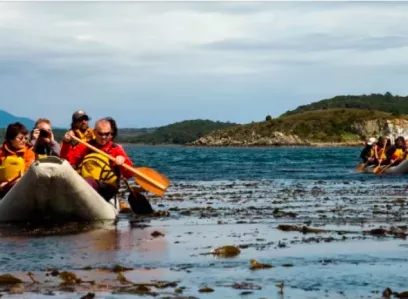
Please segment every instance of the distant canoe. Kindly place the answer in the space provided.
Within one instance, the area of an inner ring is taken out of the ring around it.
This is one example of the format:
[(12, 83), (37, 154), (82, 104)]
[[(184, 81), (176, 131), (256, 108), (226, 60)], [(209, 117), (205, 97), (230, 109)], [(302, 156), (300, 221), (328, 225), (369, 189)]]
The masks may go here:
[[(383, 174), (408, 174), (408, 160), (405, 160), (399, 164), (398, 165), (389, 167), (389, 168), (382, 173)], [(368, 166), (364, 171), (364, 172), (369, 173), (373, 173), (375, 166)], [(387, 166), (381, 166), (382, 169), (386, 167)]]
[(57, 157), (48, 157), (34, 162), (18, 183), (8, 192), (4, 198), (0, 200), (0, 222), (43, 221), (81, 221), (104, 220), (115, 220), (118, 214), (118, 211), (113, 202), (107, 202), (74, 170), (68, 162)]

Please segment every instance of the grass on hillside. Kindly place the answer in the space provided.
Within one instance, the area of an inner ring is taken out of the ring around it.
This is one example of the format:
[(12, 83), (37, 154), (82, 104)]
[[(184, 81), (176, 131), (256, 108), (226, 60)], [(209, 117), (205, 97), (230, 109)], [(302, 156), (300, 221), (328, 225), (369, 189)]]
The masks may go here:
[[(302, 138), (310, 141), (333, 142), (344, 142), (361, 140), (361, 137), (354, 130), (352, 124), (368, 120), (375, 120), (382, 122), (387, 119), (393, 119), (398, 117), (386, 112), (356, 109), (329, 109), (321, 110), (309, 111), (287, 116), (281, 117), (267, 121), (257, 122), (216, 132), (213, 136), (222, 137), (232, 137), (240, 139), (257, 134), (263, 137), (271, 137), (273, 132), (277, 131), (288, 134), (294, 134)], [(404, 118), (403, 115), (397, 118)]]

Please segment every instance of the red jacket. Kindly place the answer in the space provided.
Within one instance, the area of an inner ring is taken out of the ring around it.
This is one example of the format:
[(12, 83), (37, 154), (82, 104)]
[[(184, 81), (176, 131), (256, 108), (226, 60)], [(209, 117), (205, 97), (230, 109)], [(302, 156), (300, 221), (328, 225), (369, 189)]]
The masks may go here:
[[(99, 145), (93, 140), (88, 143), (95, 147), (107, 153), (113, 157), (122, 156), (126, 159), (124, 163), (132, 167), (134, 167), (132, 162), (124, 150), (121, 146), (117, 145), (110, 141), (103, 147)], [(67, 155), (66, 159), (70, 164), (76, 168), (87, 154), (94, 152), (83, 144), (79, 144), (70, 150)], [(120, 171), (122, 176), (126, 178), (134, 177), (134, 173), (128, 170), (123, 167), (120, 167)], [(116, 165), (112, 160), (110, 164), (112, 168)]]
[[(79, 138), (83, 141), (89, 142), (95, 138), (95, 136), (92, 129), (90, 128), (89, 128), (83, 133), (78, 130), (74, 130), (74, 132), (75, 136)], [(60, 145), (61, 148), (60, 153), (60, 157), (64, 159), (66, 159), (68, 154), (71, 149), (75, 148), (78, 144), (73, 145), (73, 143), (72, 142), (68, 142), (62, 141)]]

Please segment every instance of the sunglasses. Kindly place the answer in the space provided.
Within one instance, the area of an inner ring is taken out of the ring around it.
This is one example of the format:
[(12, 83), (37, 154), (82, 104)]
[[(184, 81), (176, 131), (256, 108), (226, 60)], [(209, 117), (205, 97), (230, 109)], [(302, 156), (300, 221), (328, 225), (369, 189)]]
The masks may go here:
[(113, 134), (110, 132), (108, 132), (104, 133), (96, 131), (95, 133), (100, 136), (102, 137), (106, 136), (107, 137)]
[(79, 122), (89, 121), (89, 118), (85, 117), (84, 118), (80, 118), (74, 121), (76, 122), (80, 123)]

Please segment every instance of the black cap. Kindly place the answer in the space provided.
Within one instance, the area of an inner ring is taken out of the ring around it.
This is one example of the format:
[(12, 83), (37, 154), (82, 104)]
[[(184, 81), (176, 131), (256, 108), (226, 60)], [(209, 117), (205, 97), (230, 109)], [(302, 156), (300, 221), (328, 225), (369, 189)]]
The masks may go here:
[(86, 119), (88, 120), (92, 119), (87, 115), (85, 111), (81, 110), (77, 110), (79, 111), (74, 112), (72, 116), (72, 121), (74, 122), (84, 118), (88, 118)]

